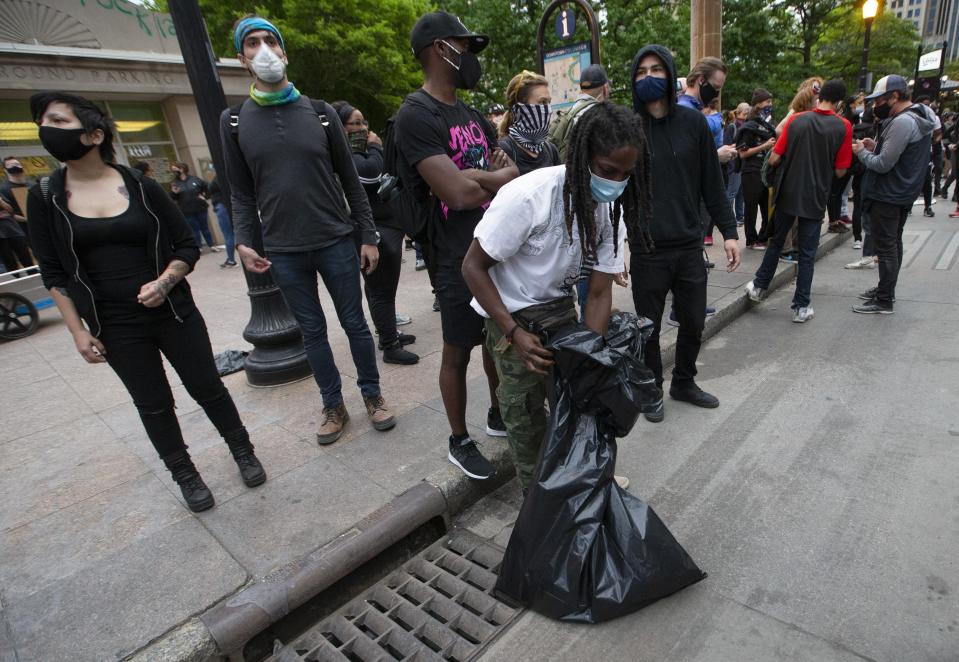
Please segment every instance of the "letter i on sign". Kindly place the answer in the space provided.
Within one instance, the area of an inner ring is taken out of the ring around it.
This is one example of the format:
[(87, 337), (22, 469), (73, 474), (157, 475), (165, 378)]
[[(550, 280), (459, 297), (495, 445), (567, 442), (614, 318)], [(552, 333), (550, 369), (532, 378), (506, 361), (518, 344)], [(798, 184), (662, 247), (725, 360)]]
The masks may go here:
[(564, 40), (571, 38), (576, 28), (576, 20), (574, 11), (568, 8), (563, 8), (558, 14), (556, 18), (555, 29), (557, 37)]

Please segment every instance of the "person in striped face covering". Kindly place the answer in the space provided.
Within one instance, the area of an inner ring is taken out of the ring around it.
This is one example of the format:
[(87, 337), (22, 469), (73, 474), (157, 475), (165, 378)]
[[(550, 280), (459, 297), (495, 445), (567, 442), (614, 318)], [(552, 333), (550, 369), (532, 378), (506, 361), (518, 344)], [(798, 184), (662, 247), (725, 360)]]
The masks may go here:
[(554, 145), (546, 140), (552, 114), (550, 106), (551, 99), (547, 79), (541, 75), (525, 70), (512, 78), (506, 88), (507, 110), (498, 128), (499, 146), (517, 165), (520, 175), (545, 167), (557, 165), (561, 162), (558, 151)]

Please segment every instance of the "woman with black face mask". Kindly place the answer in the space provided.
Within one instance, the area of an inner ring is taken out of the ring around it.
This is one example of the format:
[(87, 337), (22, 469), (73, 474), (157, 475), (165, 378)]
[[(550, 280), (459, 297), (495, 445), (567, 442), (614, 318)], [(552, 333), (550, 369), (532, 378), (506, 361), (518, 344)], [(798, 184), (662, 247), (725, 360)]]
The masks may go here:
[[(403, 348), (416, 342), (416, 336), (397, 331), (397, 324), (411, 322), (410, 318), (396, 315), (396, 295), (401, 272), (403, 239), (406, 235), (401, 216), (397, 214), (393, 204), (382, 200), (378, 192), (384, 170), (383, 142), (377, 134), (369, 130), (369, 125), (360, 111), (345, 101), (335, 101), (332, 105), (339, 117), (349, 140), (357, 173), (368, 197), (379, 238), (379, 264), (373, 273), (362, 272), (365, 293), (374, 327), (379, 338), (378, 345), (383, 352), (384, 363), (410, 365), (418, 363), (420, 356)], [(354, 234), (358, 252), (362, 243), (362, 234), (358, 229)]]
[[(745, 203), (744, 224), (747, 248), (758, 250), (765, 250), (768, 230), (768, 189), (762, 180), (762, 167), (765, 156), (775, 144), (776, 138), (775, 128), (769, 121), (772, 114), (773, 97), (766, 89), (758, 88), (753, 93), (749, 115), (737, 134), (737, 148), (741, 161), (742, 188)], [(761, 217), (761, 226), (757, 234), (755, 224), (757, 207)]]
[(33, 95), (31, 109), (44, 148), (65, 166), (29, 190), (28, 219), (45, 286), (49, 289), (83, 359), (92, 364), (107, 362), (129, 391), (151, 442), (182, 491), (187, 506), (195, 512), (212, 508), (215, 500), (191, 461), (174, 409), (174, 401), (160, 355), (167, 357), (190, 395), (200, 404), (229, 447), (245, 484), (251, 488), (267, 480), (235, 405), (216, 368), (207, 329), (185, 279), (199, 257), (198, 246), (180, 211), (160, 186), (137, 170), (114, 164), (114, 124), (99, 107), (84, 98), (59, 92)]

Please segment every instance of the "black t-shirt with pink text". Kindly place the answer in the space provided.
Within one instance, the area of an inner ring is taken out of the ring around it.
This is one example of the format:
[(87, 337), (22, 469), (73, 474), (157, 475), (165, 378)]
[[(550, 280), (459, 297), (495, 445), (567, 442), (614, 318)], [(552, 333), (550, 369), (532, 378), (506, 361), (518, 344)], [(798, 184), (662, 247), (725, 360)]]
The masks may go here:
[[(460, 170), (473, 169), (488, 170), (495, 142), (495, 132), (487, 119), (458, 100), (452, 107), (429, 96), (430, 105), (435, 107), (436, 112), (422, 103), (405, 102), (396, 116), (396, 145), (401, 161), (401, 175), (405, 186), (410, 186), (414, 192), (428, 190), (428, 186), (416, 170), (416, 164), (430, 156), (447, 155)], [(471, 210), (453, 210), (434, 196), (431, 200), (430, 236), (439, 259), (462, 259), (471, 244), (475, 227), (481, 219), (489, 203)]]

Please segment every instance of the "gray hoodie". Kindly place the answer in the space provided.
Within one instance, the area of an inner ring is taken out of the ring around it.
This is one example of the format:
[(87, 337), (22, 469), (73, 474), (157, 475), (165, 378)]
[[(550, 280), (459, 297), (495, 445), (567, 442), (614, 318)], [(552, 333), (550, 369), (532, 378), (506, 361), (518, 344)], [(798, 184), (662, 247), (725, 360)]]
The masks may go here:
[(930, 161), (932, 137), (935, 125), (935, 118), (932, 110), (923, 104), (914, 104), (885, 122), (874, 152), (860, 151), (857, 157), (866, 169), (861, 186), (863, 201), (871, 200), (899, 206), (910, 206), (919, 195), (926, 175), (927, 166)]

